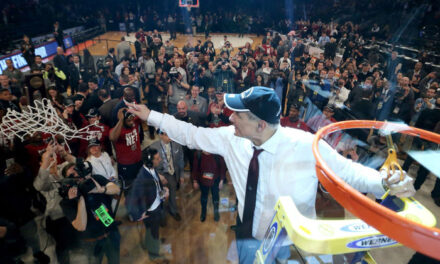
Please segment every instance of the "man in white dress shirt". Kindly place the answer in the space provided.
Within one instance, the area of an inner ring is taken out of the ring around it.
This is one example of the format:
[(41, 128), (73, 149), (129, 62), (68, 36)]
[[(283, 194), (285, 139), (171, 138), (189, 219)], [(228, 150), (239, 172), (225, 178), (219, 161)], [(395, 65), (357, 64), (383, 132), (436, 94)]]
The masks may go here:
[[(315, 217), (315, 203), (318, 181), (315, 170), (315, 159), (312, 152), (313, 134), (292, 128), (281, 127), (279, 123), (281, 108), (280, 100), (272, 89), (261, 87), (253, 87), (239, 94), (224, 94), (225, 105), (235, 112), (229, 117), (233, 125), (227, 127), (211, 128), (196, 127), (191, 124), (177, 120), (172, 116), (151, 111), (145, 105), (130, 105), (132, 112), (150, 124), (166, 132), (171, 139), (183, 145), (223, 156), (232, 179), (238, 201), (238, 212), (236, 236), (240, 263), (253, 263), (255, 254), (274, 215), (274, 207), (279, 197), (290, 196), (301, 213), (308, 217)], [(405, 179), (399, 183), (400, 173), (395, 173), (388, 181), (384, 181), (379, 172), (352, 161), (341, 156), (325, 142), (320, 140), (320, 153), (334, 171), (349, 184), (361, 192), (373, 194), (380, 198), (389, 187), (391, 194), (399, 196), (410, 196), (415, 193), (411, 178), (405, 174)], [(288, 247), (283, 247), (276, 258), (285, 262), (289, 256)]]

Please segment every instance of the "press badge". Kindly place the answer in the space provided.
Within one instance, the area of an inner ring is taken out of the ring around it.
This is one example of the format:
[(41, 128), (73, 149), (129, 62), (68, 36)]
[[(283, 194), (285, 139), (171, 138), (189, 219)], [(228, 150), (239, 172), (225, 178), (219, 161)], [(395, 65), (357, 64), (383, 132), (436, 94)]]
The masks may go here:
[(207, 172), (203, 173), (203, 178), (205, 179), (212, 180), (214, 176), (214, 174), (212, 173)]
[(396, 106), (393, 111), (394, 114), (398, 114), (400, 109), (400, 108)]
[(378, 107), (377, 105), (378, 110), (382, 109), (383, 105), (383, 102), (379, 102)]

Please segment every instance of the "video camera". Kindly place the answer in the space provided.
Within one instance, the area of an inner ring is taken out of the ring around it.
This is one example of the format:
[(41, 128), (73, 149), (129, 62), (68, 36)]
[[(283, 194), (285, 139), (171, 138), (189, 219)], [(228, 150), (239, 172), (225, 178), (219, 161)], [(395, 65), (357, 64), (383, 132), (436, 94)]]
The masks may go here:
[(179, 73), (177, 69), (178, 68), (173, 67), (170, 69), (169, 76), (172, 80), (173, 80), (177, 79), (179, 75)]
[(96, 186), (92, 179), (86, 179), (86, 177), (92, 173), (92, 167), (89, 161), (84, 162), (83, 158), (77, 158), (77, 160), (74, 168), (78, 175), (77, 178), (74, 174), (67, 175), (67, 177), (58, 182), (60, 185), (58, 191), (60, 195), (63, 199), (68, 199), (68, 193), (71, 188), (76, 187), (78, 188), (78, 196), (87, 194), (91, 190), (96, 187)]
[(98, 70), (98, 71), (102, 69), (104, 71), (108, 70), (109, 68), (110, 70), (110, 65), (108, 63), (107, 64), (103, 58), (98, 58), (96, 62), (96, 66)]

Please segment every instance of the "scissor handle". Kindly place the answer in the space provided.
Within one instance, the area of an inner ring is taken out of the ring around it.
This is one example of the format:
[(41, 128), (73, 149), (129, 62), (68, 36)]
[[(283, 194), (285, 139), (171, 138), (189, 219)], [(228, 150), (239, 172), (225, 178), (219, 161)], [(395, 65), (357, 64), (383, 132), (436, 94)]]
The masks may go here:
[(381, 168), (381, 170), (386, 170), (387, 174), (386, 180), (388, 180), (391, 176), (391, 175), (395, 173), (397, 169), (400, 171), (400, 181), (403, 181), (404, 177), (404, 174), (402, 169), (400, 165), (397, 160), (397, 156), (396, 152), (394, 148), (389, 148), (388, 151), (388, 156)]

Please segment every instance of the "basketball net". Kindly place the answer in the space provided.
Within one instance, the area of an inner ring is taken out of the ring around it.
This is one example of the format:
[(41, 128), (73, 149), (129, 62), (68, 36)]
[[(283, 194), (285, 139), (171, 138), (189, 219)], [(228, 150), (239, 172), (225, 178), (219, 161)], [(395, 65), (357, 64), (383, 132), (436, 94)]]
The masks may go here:
[(44, 98), (44, 99), (34, 101), (35, 106), (28, 106), (27, 110), (20, 113), (14, 110), (8, 109), (6, 114), (3, 118), (0, 127), (0, 134), (9, 138), (16, 136), (23, 141), (27, 136), (31, 136), (38, 132), (49, 134), (53, 137), (59, 135), (63, 137), (64, 141), (69, 148), (67, 141), (74, 139), (80, 139), (89, 140), (94, 137), (93, 132), (88, 130), (92, 126), (100, 127), (97, 123), (86, 126), (78, 130), (76, 127), (71, 127), (67, 124), (64, 121), (58, 114), (56, 110), (48, 99)]

